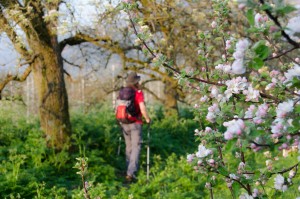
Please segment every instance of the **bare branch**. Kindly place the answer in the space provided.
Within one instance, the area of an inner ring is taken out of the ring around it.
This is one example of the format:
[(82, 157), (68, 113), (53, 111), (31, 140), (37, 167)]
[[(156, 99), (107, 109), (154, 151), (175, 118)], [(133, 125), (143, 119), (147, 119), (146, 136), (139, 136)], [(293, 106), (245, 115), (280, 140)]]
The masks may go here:
[(15, 80), (13, 81), (18, 81), (22, 82), (26, 80), (26, 79), (29, 75), (31, 71), (31, 67), (28, 67), (24, 73), (23, 72), (22, 76), (16, 76), (8, 75), (6, 79), (0, 83), (0, 94), (2, 91), (9, 82)]
[(267, 61), (275, 59), (285, 55), (292, 51), (296, 49), (299, 49), (300, 48), (300, 44), (299, 47), (295, 47), (295, 46), (292, 48), (283, 52), (282, 52), (279, 54), (278, 55), (269, 57), (264, 60), (265, 61)]
[(107, 36), (99, 37), (93, 37), (79, 33), (73, 37), (68, 38), (64, 40), (59, 43), (60, 49), (63, 50), (66, 45), (68, 45), (72, 46), (80, 44), (85, 42), (89, 42), (95, 44), (96, 46), (99, 41), (105, 42), (109, 42), (108, 41), (112, 42), (112, 40), (111, 38)]

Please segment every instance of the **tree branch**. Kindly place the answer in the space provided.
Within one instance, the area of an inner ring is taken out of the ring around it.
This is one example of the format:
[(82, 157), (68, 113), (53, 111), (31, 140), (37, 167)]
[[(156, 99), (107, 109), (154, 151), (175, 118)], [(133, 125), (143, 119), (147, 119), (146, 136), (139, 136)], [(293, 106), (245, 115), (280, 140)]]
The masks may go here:
[(300, 163), (298, 163), (294, 165), (281, 171), (270, 173), (273, 174), (283, 174), (291, 170), (296, 167), (297, 168), (299, 164)]
[[(297, 48), (300, 48), (300, 44), (295, 41), (292, 39), (290, 37), (284, 30), (282, 26), (279, 21), (277, 16), (274, 16), (269, 8), (268, 8), (266, 9), (265, 10), (265, 11), (269, 18), (280, 28), (282, 36), (292, 45)], [(259, 0), (262, 5), (265, 5), (265, 1), (263, 0)]]
[(295, 47), (294, 45), (294, 47), (290, 49), (280, 53), (281, 54), (275, 55), (277, 56), (272, 56), (265, 59), (264, 61), (267, 61), (275, 59), (287, 54), (292, 51), (296, 49), (300, 48), (300, 45), (299, 47)]

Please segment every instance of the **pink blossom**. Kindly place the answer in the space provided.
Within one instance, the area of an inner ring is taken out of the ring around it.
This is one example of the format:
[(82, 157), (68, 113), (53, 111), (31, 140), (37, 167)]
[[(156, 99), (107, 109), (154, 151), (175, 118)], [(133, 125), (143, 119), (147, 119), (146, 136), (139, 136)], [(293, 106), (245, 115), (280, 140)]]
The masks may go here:
[(259, 124), (263, 123), (263, 120), (261, 118), (257, 117), (255, 117), (254, 119), (253, 117), (253, 121), (255, 124)]
[(254, 114), (254, 111), (256, 107), (254, 106), (256, 105), (250, 105), (250, 106), (246, 112), (245, 113), (244, 119), (245, 117), (245, 119), (249, 118), (253, 118)]
[(206, 133), (211, 133), (212, 131), (213, 130), (209, 127), (206, 127), (205, 130)]
[(215, 162), (215, 160), (214, 159), (210, 159), (206, 162), (211, 166), (214, 166)]
[(280, 103), (277, 108), (276, 110), (276, 114), (277, 118), (284, 118), (286, 117), (288, 113), (292, 112), (294, 108), (294, 102), (292, 100), (288, 100), (288, 101)]
[(271, 78), (272, 77), (275, 77), (279, 75), (280, 73), (280, 72), (276, 70), (272, 70), (270, 73)]
[(187, 157), (187, 162), (191, 163), (193, 160), (195, 156), (194, 154), (188, 154)]
[(258, 28), (260, 26), (263, 21), (264, 23), (264, 19), (263, 16), (259, 13), (258, 12), (255, 16), (255, 24)]
[(288, 147), (287, 143), (283, 143), (281, 146), (282, 149), (287, 149)]
[(242, 3), (241, 2), (238, 6), (239, 9), (244, 9), (246, 6), (246, 4)]
[(200, 102), (207, 102), (208, 98), (206, 95), (200, 98)]
[(278, 31), (278, 27), (276, 26), (270, 26), (270, 32), (274, 32)]
[(263, 118), (267, 116), (268, 108), (269, 108), (268, 104), (263, 104), (259, 106), (257, 110), (256, 115), (258, 117)]
[(275, 88), (276, 84), (275, 83), (272, 83), (268, 84), (265, 88), (265, 90), (270, 90), (274, 88)]
[(230, 49), (231, 45), (231, 40), (226, 40), (226, 45), (225, 49), (227, 50)]
[(233, 139), (234, 135), (238, 135), (238, 136), (242, 134), (243, 130), (245, 129), (245, 125), (243, 120), (239, 119), (235, 119), (233, 120), (232, 120), (228, 122), (224, 122), (223, 125), (223, 126), (227, 127), (227, 129), (225, 133), (224, 134), (224, 138), (227, 140)]

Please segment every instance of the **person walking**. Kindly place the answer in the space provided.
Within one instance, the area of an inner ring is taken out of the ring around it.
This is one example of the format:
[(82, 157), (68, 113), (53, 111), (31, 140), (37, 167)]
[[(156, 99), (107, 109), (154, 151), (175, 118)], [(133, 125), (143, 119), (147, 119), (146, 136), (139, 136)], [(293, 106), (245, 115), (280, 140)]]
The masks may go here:
[(134, 89), (135, 94), (134, 99), (134, 105), (136, 113), (135, 121), (131, 123), (121, 123), (124, 138), (126, 147), (126, 157), (127, 171), (126, 180), (131, 181), (136, 178), (136, 174), (138, 170), (139, 164), (139, 158), (141, 149), (142, 139), (142, 125), (143, 123), (142, 118), (143, 116), (148, 124), (152, 121), (151, 120), (148, 114), (144, 99), (144, 95), (139, 82), (141, 78), (137, 74), (136, 72), (132, 72), (128, 74), (126, 81), (126, 87)]

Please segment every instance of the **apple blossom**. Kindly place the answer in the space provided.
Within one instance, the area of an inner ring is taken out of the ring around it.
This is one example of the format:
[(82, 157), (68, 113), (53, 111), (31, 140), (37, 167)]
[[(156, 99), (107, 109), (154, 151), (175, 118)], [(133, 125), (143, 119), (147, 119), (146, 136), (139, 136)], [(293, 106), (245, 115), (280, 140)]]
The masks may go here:
[(294, 108), (294, 102), (292, 100), (288, 100), (288, 101), (280, 103), (277, 108), (276, 111), (276, 117), (279, 118), (284, 118), (286, 117), (288, 113), (292, 112)]
[(300, 25), (299, 20), (300, 22), (300, 16), (295, 16), (297, 17), (294, 17), (290, 19), (289, 20), (287, 26), (286, 25), (287, 31), (286, 31), (290, 36), (294, 36), (293, 35), (300, 32)]
[(255, 25), (258, 27), (260, 27), (262, 22), (264, 21), (264, 20), (263, 16), (259, 13), (258, 12), (255, 16)]
[(187, 157), (187, 162), (189, 162), (189, 163), (193, 161), (194, 157), (195, 157), (194, 154), (188, 154)]
[(255, 105), (250, 105), (250, 106), (246, 112), (245, 111), (245, 115), (244, 118), (247, 119), (249, 118), (250, 119), (254, 117), (254, 112), (256, 108)]
[(250, 86), (249, 85), (248, 90), (244, 90), (243, 93), (245, 96), (246, 94), (246, 100), (244, 101), (249, 101), (258, 102), (258, 98), (260, 97), (260, 94), (258, 90), (253, 89), (253, 88), (254, 87)]
[(209, 155), (210, 153), (211, 155), (211, 150), (206, 149), (206, 147), (201, 144), (200, 146), (199, 144), (198, 150), (196, 154), (197, 157), (199, 158), (203, 158)]
[(206, 95), (200, 98), (200, 102), (207, 102), (208, 101), (208, 97)]
[(288, 83), (295, 77), (299, 77), (300, 75), (300, 66), (296, 64), (294, 64), (294, 67), (290, 69), (286, 72), (284, 74), (286, 78), (286, 81), (285, 79), (284, 83)]
[(278, 190), (283, 190), (284, 181), (284, 177), (280, 174), (276, 174), (278, 175), (274, 178), (274, 188)]
[(246, 72), (246, 67), (245, 67), (243, 59), (238, 59), (234, 61), (231, 67), (232, 68), (231, 72), (234, 74), (242, 74)]

